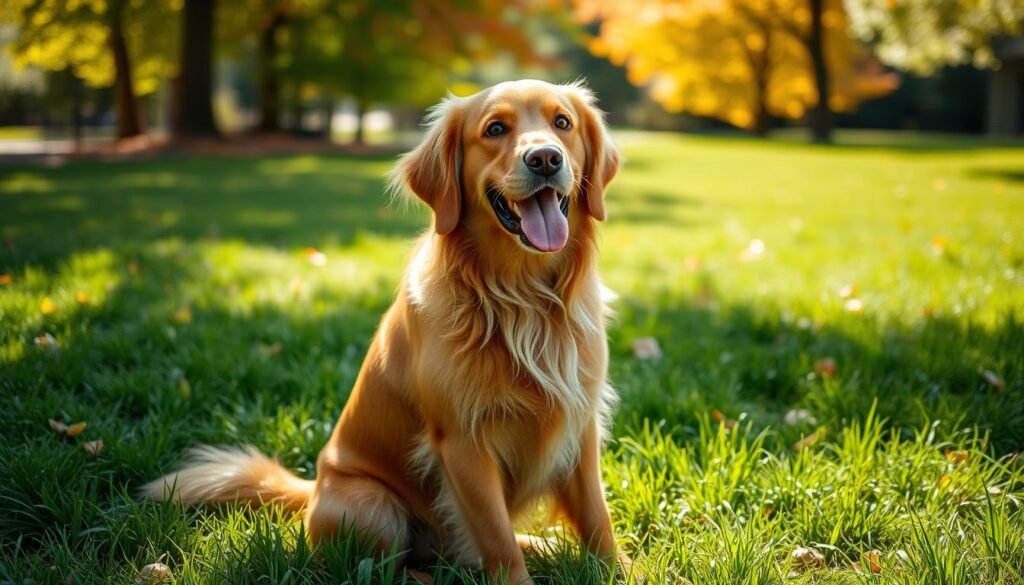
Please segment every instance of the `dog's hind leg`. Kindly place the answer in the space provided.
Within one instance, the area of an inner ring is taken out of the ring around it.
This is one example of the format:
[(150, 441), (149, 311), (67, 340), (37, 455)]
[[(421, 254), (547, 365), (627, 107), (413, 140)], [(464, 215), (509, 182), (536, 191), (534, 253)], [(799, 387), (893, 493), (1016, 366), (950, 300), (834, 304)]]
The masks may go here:
[(402, 501), (389, 487), (368, 476), (344, 474), (321, 466), (316, 487), (305, 516), (306, 529), (313, 544), (349, 534), (353, 531), (360, 537), (378, 541), (378, 553), (386, 555), (393, 551), (404, 551), (410, 548), (410, 526), (408, 514)]

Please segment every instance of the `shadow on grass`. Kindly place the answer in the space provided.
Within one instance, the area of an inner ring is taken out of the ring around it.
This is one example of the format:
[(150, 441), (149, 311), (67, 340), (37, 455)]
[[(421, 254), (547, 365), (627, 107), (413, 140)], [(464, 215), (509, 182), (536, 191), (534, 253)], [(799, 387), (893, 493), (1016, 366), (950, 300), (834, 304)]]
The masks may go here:
[(982, 167), (970, 169), (967, 174), (973, 177), (987, 179), (1000, 180), (1010, 182), (1024, 182), (1024, 169), (987, 168)]
[(410, 236), (425, 226), (425, 213), (407, 211), (388, 205), (383, 182), (393, 157), (362, 158), (320, 155), (276, 158), (188, 158), (96, 164), (72, 164), (54, 169), (28, 168), (0, 168), (0, 216), (17, 220), (4, 223), (0, 229), (9, 246), (0, 253), (0, 264), (35, 263), (50, 264), (66, 250), (118, 245), (124, 243), (141, 244), (170, 236), (191, 240), (211, 238), (241, 239), (251, 243), (284, 246), (317, 246), (325, 243), (348, 244), (360, 234)]

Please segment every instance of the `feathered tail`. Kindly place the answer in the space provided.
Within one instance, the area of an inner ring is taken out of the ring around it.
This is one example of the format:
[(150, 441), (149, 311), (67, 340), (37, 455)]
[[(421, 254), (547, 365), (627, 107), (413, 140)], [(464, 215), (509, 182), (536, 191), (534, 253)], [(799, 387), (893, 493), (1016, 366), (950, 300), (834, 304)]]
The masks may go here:
[(297, 477), (276, 461), (265, 456), (253, 447), (231, 448), (200, 446), (190, 450), (188, 459), (183, 468), (146, 484), (140, 491), (141, 496), (157, 500), (173, 500), (189, 505), (205, 502), (244, 502), (256, 506), (273, 503), (281, 504), (285, 509), (294, 511), (303, 508), (312, 496), (315, 482)]

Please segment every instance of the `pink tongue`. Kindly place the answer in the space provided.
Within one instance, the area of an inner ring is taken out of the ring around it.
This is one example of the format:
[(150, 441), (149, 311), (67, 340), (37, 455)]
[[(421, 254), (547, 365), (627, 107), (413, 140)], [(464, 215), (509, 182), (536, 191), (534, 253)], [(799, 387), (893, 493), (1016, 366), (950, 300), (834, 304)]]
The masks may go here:
[(561, 249), (567, 241), (568, 235), (568, 221), (559, 208), (557, 194), (553, 188), (546, 188), (527, 199), (518, 202), (522, 230), (527, 239), (539, 250), (547, 252), (553, 252)]

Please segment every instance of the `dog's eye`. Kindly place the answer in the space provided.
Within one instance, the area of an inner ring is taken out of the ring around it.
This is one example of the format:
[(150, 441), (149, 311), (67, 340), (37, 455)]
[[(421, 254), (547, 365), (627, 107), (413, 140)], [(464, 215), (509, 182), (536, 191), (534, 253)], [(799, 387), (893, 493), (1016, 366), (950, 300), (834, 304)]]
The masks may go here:
[(490, 137), (494, 137), (502, 135), (507, 132), (507, 127), (503, 123), (499, 122), (491, 122), (487, 127), (485, 131), (486, 136)]
[(562, 130), (566, 130), (571, 129), (572, 125), (568, 117), (564, 115), (559, 115), (555, 118), (554, 123), (555, 127)]

